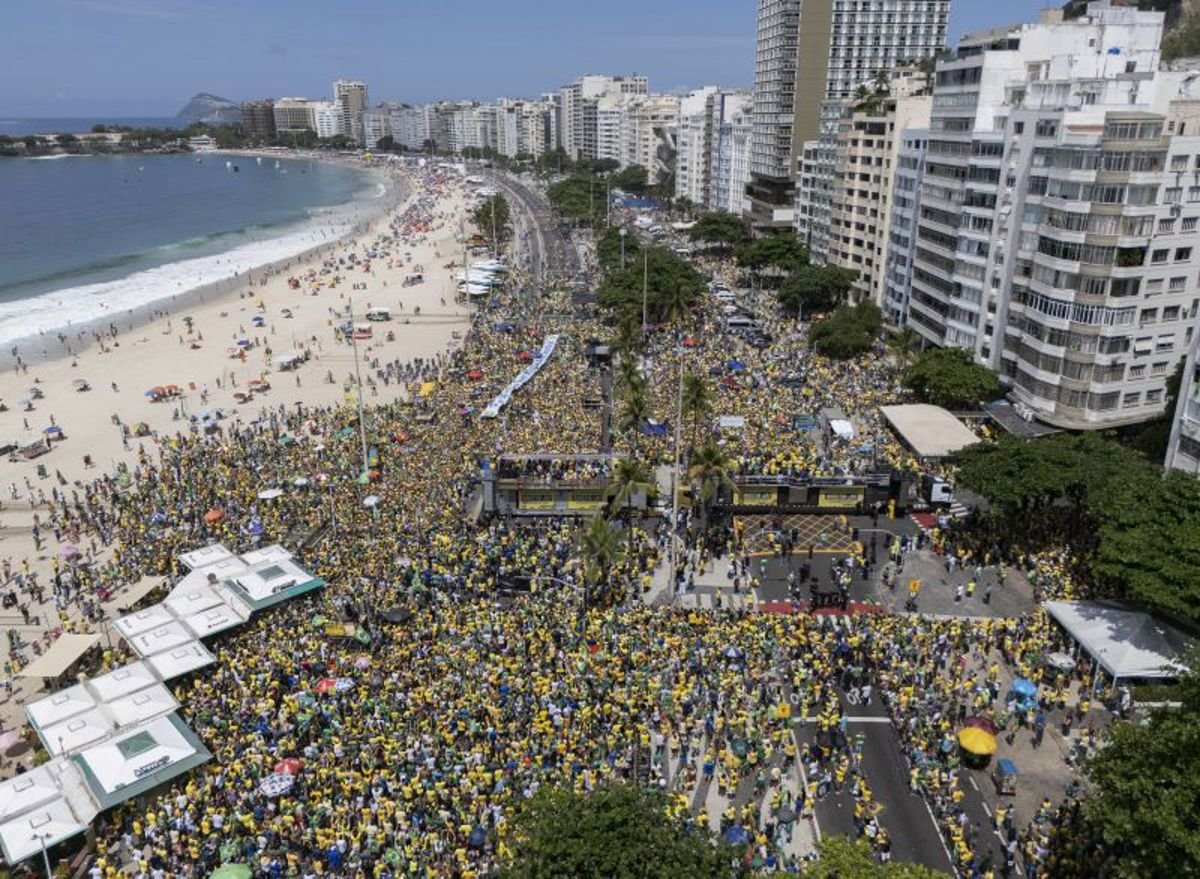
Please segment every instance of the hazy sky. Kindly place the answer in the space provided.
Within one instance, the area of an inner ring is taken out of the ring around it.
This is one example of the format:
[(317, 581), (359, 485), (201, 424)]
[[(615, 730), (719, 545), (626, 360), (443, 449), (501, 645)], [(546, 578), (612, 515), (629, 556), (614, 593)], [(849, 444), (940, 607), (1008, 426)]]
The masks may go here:
[[(4, 0), (4, 26), (0, 31), (0, 116), (173, 116), (195, 92), (206, 91), (234, 100), (268, 96), (327, 96), (336, 77), (367, 80), (372, 101), (537, 95), (586, 72), (647, 74), (654, 91), (704, 85), (748, 86), (752, 85), (755, 0), (431, 0)], [(965, 31), (1031, 19), (1046, 0), (952, 0), (951, 39)]]

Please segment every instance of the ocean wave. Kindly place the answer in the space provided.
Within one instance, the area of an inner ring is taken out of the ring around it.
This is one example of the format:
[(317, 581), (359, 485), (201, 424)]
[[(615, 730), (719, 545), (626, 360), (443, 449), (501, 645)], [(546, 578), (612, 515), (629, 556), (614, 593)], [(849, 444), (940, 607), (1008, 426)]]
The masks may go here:
[(64, 153), (41, 156), (36, 156), (24, 157), (29, 161), (49, 161), (75, 158), (80, 159), (93, 157), (87, 154), (81, 154)]
[(305, 226), (275, 238), (250, 242), (223, 252), (169, 263), (140, 271), (122, 279), (57, 290), (30, 298), (0, 303), (0, 344), (5, 346), (44, 334), (75, 331), (98, 321), (121, 322), (130, 311), (165, 301), (200, 287), (227, 280), (333, 242), (351, 230), (351, 223), (344, 221), (334, 225)]

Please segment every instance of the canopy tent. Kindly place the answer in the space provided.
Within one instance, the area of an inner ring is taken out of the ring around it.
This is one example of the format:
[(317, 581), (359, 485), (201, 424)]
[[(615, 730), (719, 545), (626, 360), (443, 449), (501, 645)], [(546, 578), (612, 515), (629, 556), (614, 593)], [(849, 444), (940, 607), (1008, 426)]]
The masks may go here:
[(74, 755), (71, 759), (81, 770), (93, 797), (103, 810), (137, 797), (176, 776), (208, 761), (212, 756), (200, 739), (173, 713), (119, 733), (103, 742)]
[(1121, 602), (1107, 601), (1051, 601), (1044, 605), (1047, 611), (1103, 670), (1115, 679), (1133, 679), (1154, 680), (1175, 679), (1184, 671), (1183, 656), (1194, 644), (1193, 640), (1177, 629)]
[(162, 626), (139, 634), (130, 639), (130, 646), (143, 658), (177, 647), (194, 640), (194, 636), (181, 622), (173, 621)]
[(979, 441), (975, 435), (951, 413), (941, 407), (925, 404), (881, 406), (880, 411), (901, 440), (921, 459), (937, 459), (946, 457)]
[(23, 813), (47, 804), (52, 801), (61, 798), (62, 794), (54, 777), (47, 766), (41, 765), (6, 781), (0, 783), (0, 823), (6, 822)]
[(87, 830), (87, 822), (80, 821), (73, 813), (65, 800), (56, 799), (19, 817), (0, 825), (0, 843), (6, 863), (13, 865), (38, 854), (43, 848), (49, 848), (56, 844)]
[(48, 753), (55, 757), (69, 754), (103, 739), (114, 731), (115, 725), (101, 707), (96, 707), (59, 723), (37, 730)]
[(28, 678), (54, 678), (63, 674), (101, 639), (99, 634), (61, 634), (44, 654), (19, 672), (17, 676)]
[(120, 587), (108, 600), (102, 603), (106, 608), (129, 607), (135, 604), (164, 583), (164, 578), (155, 576), (144, 576), (135, 583)]
[(122, 636), (129, 640), (151, 630), (173, 622), (174, 618), (163, 604), (157, 604), (117, 619), (113, 625)]
[(154, 685), (160, 681), (142, 660), (118, 668), (113, 671), (87, 681), (86, 686), (99, 702), (107, 703)]
[(194, 572), (186, 577), (170, 594), (163, 602), (176, 617), (181, 619), (224, 603), (223, 598), (207, 584), (191, 585), (187, 581), (199, 574), (203, 579), (203, 574), (199, 572)]
[(112, 719), (118, 727), (131, 726), (174, 711), (179, 707), (177, 702), (166, 686), (156, 682), (153, 686), (124, 696), (104, 705), (103, 709)]
[(227, 559), (233, 558), (234, 554), (222, 544), (214, 543), (199, 549), (180, 554), (179, 559), (189, 570), (195, 570), (199, 568), (206, 567)]
[(215, 657), (198, 641), (193, 641), (148, 657), (145, 661), (158, 677), (165, 681), (191, 672), (215, 662)]
[(48, 727), (96, 707), (96, 698), (81, 684), (77, 684), (25, 705), (25, 713), (35, 731)]
[(184, 626), (198, 639), (206, 637), (242, 624), (249, 618), (239, 614), (234, 608), (227, 604), (222, 603), (214, 607), (211, 607), (188, 616), (183, 619)]

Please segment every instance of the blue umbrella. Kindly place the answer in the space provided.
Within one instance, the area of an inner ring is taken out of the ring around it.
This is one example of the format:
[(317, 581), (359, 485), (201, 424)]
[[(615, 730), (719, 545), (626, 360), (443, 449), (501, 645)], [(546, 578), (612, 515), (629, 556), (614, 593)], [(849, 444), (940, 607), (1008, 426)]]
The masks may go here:
[(1014, 680), (1012, 687), (1013, 692), (1022, 697), (1031, 697), (1035, 695), (1037, 691), (1037, 685), (1031, 681), (1023, 677), (1019, 677)]
[(739, 825), (730, 826), (724, 833), (723, 838), (728, 842), (735, 845), (743, 844), (748, 841), (748, 834), (744, 827)]
[(486, 834), (482, 827), (476, 826), (470, 833), (468, 841), (469, 846), (476, 848), (482, 848), (486, 840)]
[(738, 359), (732, 359), (727, 362), (727, 366), (731, 371), (740, 372), (746, 370), (746, 365)]

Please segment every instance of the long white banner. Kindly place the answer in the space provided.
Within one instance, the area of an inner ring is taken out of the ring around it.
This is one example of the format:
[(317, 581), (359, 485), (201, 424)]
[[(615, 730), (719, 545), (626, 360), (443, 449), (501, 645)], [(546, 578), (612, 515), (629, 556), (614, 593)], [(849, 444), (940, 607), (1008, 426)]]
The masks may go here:
[(533, 359), (518, 375), (482, 412), (480, 418), (496, 418), (503, 407), (509, 403), (513, 394), (522, 388), (535, 377), (554, 352), (559, 336), (554, 334), (545, 338), (541, 349), (535, 354)]

